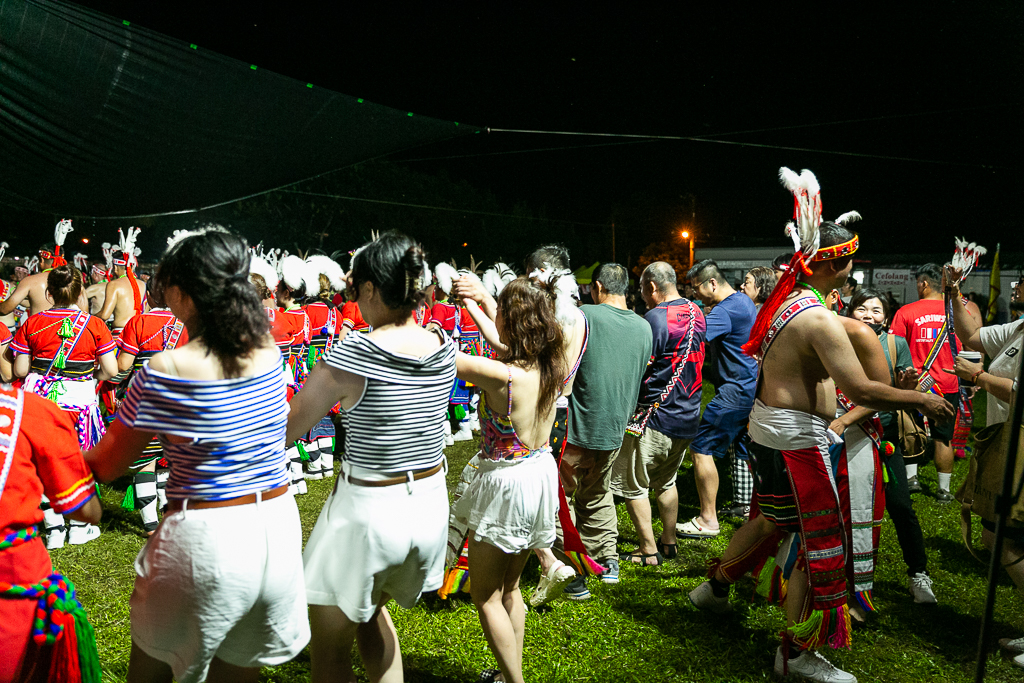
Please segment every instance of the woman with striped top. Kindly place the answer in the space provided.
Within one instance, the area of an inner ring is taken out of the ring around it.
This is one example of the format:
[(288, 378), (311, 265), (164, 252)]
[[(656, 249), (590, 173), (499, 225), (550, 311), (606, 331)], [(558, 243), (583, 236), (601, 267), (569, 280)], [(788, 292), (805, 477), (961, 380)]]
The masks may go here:
[(495, 324), (504, 348), (498, 349), (498, 360), (463, 354), (458, 355), (458, 375), (481, 388), (480, 417), (482, 433), (479, 471), (456, 505), (456, 518), (472, 530), (469, 546), (469, 572), (472, 599), (478, 610), (483, 630), (501, 670), (486, 670), (479, 680), (496, 680), (500, 672), (508, 683), (521, 683), (525, 609), (518, 581), (532, 549), (550, 548), (555, 539), (558, 504), (557, 468), (548, 439), (555, 419), (557, 397), (562, 394), (567, 369), (562, 328), (556, 316), (556, 291), (553, 285), (537, 277), (521, 277), (508, 284), (498, 296)]
[(384, 605), (391, 599), (410, 609), (424, 591), (436, 590), (442, 584), (446, 542), (448, 501), (443, 468), (444, 434), (442, 424), (455, 374), (456, 351), (452, 342), (424, 330), (414, 321), (413, 310), (423, 302), (430, 275), (421, 248), (405, 236), (392, 231), (354, 254), (346, 295), (356, 298), (372, 333), (346, 335), (312, 371), (303, 389), (292, 399), (287, 438), (292, 439), (306, 432), (339, 401), (345, 428), (345, 453), (332, 495), (327, 499), (304, 552), (307, 599), (310, 604), (312, 681), (352, 681), (351, 644), (358, 642), (362, 662), (371, 680), (403, 680), (401, 655), (395, 628)]
[(187, 326), (189, 343), (156, 354), (138, 372), (104, 440), (85, 457), (100, 481), (111, 481), (126, 472), (156, 433), (171, 467), (167, 484), (168, 512), (135, 561), (136, 579), (131, 601), (132, 648), (128, 679), (185, 682), (209, 680), (257, 681), (260, 667), (288, 662), (309, 640), (301, 560), (301, 524), (291, 493), (284, 442), (288, 411), (282, 358), (268, 332), (268, 322), (255, 289), (248, 283), (249, 253), (243, 240), (220, 229), (209, 229), (178, 241), (167, 250), (154, 279), (172, 313)]

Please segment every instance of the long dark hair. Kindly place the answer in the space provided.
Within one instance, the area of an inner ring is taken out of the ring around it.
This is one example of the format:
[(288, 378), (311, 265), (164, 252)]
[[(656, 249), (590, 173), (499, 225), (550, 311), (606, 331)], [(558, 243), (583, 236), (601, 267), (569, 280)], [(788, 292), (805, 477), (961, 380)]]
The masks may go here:
[(556, 294), (554, 287), (537, 279), (523, 276), (514, 280), (505, 287), (498, 297), (497, 304), (503, 323), (502, 341), (507, 348), (497, 356), (502, 362), (526, 366), (536, 364), (540, 372), (540, 388), (536, 412), (537, 418), (543, 418), (560, 395), (567, 370), (564, 354), (564, 338), (562, 328), (557, 319), (555, 306)]
[(249, 281), (250, 253), (243, 238), (216, 228), (183, 239), (170, 247), (160, 263), (154, 279), (157, 288), (162, 290), (175, 285), (191, 297), (198, 314), (199, 330), (189, 330), (191, 337), (201, 337), (204, 344), (220, 362), (227, 377), (238, 377), (241, 371), (239, 359), (250, 354), (263, 343), (269, 332), (269, 321), (256, 290)]
[(82, 279), (80, 271), (69, 263), (52, 269), (47, 276), (47, 285), (46, 290), (50, 295), (56, 307), (64, 308), (76, 303), (82, 291)]
[(421, 304), (426, 299), (426, 289), (429, 284), (429, 272), (424, 279), (426, 264), (423, 248), (407, 236), (397, 231), (389, 231), (367, 245), (354, 256), (347, 291), (358, 300), (359, 287), (364, 282), (371, 282), (379, 292), (384, 303), (390, 309), (410, 312)]
[(849, 302), (846, 311), (846, 316), (852, 318), (855, 310), (869, 300), (875, 298), (879, 300), (881, 304), (885, 318), (884, 323), (890, 322), (891, 316), (889, 303), (886, 296), (876, 289), (869, 287), (863, 287), (858, 289)]

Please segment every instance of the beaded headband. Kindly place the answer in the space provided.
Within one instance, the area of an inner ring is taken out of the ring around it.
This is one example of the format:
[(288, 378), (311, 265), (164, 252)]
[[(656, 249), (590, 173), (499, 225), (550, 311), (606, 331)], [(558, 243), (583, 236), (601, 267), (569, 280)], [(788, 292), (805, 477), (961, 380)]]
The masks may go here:
[(41, 249), (39, 252), (39, 256), (41, 260), (48, 260), (53, 259), (53, 254), (50, 250)]
[(829, 247), (820, 247), (811, 260), (815, 262), (839, 259), (846, 256), (854, 254), (859, 248), (859, 237), (855, 234), (852, 239), (843, 243)]

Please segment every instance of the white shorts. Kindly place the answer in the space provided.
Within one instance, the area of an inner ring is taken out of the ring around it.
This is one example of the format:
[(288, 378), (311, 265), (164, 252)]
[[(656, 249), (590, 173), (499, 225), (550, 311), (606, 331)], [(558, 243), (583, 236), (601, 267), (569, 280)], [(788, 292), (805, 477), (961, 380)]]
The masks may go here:
[(178, 683), (204, 680), (214, 656), (237, 667), (273, 666), (289, 661), (304, 648), (310, 638), (301, 559), (302, 530), (294, 497), (289, 492), (269, 501), (222, 508), (188, 509), (167, 515), (135, 559), (136, 580), (131, 598), (131, 633), (133, 642), (151, 657), (170, 664)]
[(556, 536), (556, 523), (559, 506), (557, 465), (549, 453), (542, 453), (520, 461), (495, 461), (479, 458), (479, 470), (466, 491), (454, 506), (456, 519), (474, 530), (474, 540), (486, 542), (510, 554), (532, 549), (552, 547)]
[(367, 487), (348, 483), (343, 472), (337, 477), (336, 489), (326, 501), (307, 543), (304, 553), (306, 595), (309, 605), (336, 605), (353, 622), (366, 623), (373, 617), (383, 593), (389, 595), (404, 608), (413, 608), (422, 593), (440, 588), (443, 580), (448, 521), (448, 499), (445, 476), (442, 471), (429, 477), (405, 484), (377, 487)]

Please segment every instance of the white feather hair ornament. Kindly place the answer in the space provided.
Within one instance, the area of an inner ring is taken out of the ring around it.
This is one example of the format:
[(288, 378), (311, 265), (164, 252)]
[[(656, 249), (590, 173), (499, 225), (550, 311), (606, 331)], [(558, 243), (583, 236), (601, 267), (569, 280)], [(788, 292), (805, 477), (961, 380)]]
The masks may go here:
[(9, 245), (6, 241), (2, 241), (4, 242), (0, 242), (0, 259), (1, 261), (4, 256), (5, 252)]
[(307, 295), (317, 293), (319, 289), (319, 282), (318, 275), (299, 256), (287, 255), (279, 261), (278, 272), (280, 279), (290, 290), (298, 290), (304, 287)]
[[(328, 256), (324, 255), (312, 255), (306, 259), (306, 263), (316, 272), (317, 276), (321, 274), (325, 275), (328, 279), (331, 287), (335, 292), (343, 291), (345, 287), (345, 275), (342, 266)], [(319, 288), (319, 280), (318, 278), (317, 291)]]
[(445, 294), (450, 295), (451, 293), (454, 280), (458, 279), (459, 274), (454, 267), (447, 263), (442, 262), (436, 265), (434, 271), (437, 280), (438, 286)]
[(847, 224), (862, 220), (862, 216), (856, 211), (850, 211), (841, 215), (833, 221), (837, 225), (845, 227)]
[[(85, 271), (87, 264), (87, 255), (82, 253), (76, 253), (73, 258), (73, 262), (76, 268), (77, 268), (81, 271)], [(2, 250), (0, 250), (0, 257), (2, 257)]]
[(112, 245), (108, 242), (103, 242), (101, 246), (102, 253), (104, 257), (106, 265), (106, 270), (111, 271), (113, 266)]
[(961, 271), (960, 279), (954, 284), (958, 284), (964, 280), (978, 263), (981, 256), (987, 254), (987, 249), (973, 242), (969, 243), (965, 239), (955, 238), (955, 250), (951, 263), (954, 268)]
[(73, 231), (72, 221), (68, 219), (62, 219), (55, 227), (54, 239), (57, 246), (62, 247), (66, 240), (68, 234)]
[(497, 297), (503, 284), (495, 268), (486, 269), (482, 277), (482, 282), (485, 290), (493, 297)]
[(794, 214), (792, 223), (787, 224), (786, 232), (793, 240), (795, 250), (801, 252), (805, 260), (809, 261), (818, 250), (820, 242), (819, 226), (821, 222), (822, 208), (820, 193), (820, 185), (812, 172), (804, 168), (799, 175), (787, 167), (781, 167), (779, 173), (780, 181), (794, 195)]
[(142, 251), (137, 252), (135, 247), (136, 241), (141, 229), (134, 227), (129, 227), (126, 233), (119, 228), (119, 246), (124, 255), (129, 267), (136, 267), (138, 263), (137, 255)]
[(251, 257), (249, 270), (251, 274), (260, 275), (264, 280), (269, 290), (272, 292), (276, 291), (279, 279), (276, 269), (269, 263), (267, 259), (259, 255), (254, 255)]
[(543, 268), (531, 272), (529, 277), (538, 279), (546, 283), (553, 283), (556, 293), (556, 319), (564, 326), (572, 325), (575, 321), (575, 311), (577, 307), (578, 291), (578, 285), (572, 272), (566, 269), (555, 269)]
[(30, 274), (33, 273), (38, 272), (39, 268), (40, 260), (37, 254), (32, 257), (32, 258), (27, 261), (26, 266), (27, 269)]

